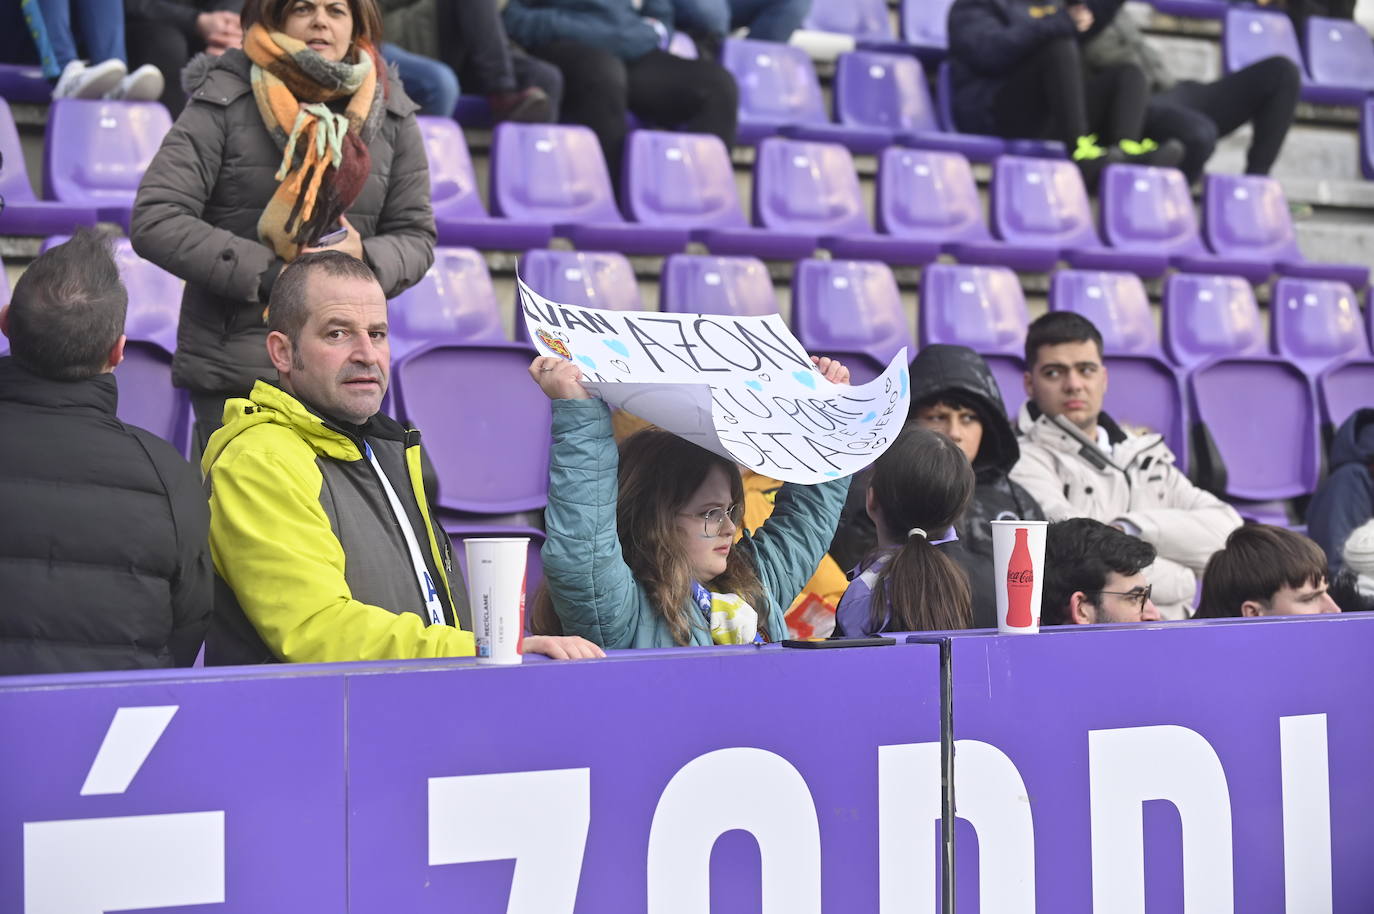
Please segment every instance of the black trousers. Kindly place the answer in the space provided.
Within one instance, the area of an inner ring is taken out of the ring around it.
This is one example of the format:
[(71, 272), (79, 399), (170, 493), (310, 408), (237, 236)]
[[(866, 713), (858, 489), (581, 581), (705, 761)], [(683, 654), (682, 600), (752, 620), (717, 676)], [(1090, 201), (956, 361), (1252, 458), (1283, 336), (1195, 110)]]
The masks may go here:
[(993, 112), (999, 135), (1005, 137), (1030, 138), (1047, 137), (1061, 140), (1072, 151), (1078, 138), (1094, 132), (1103, 146), (1110, 146), (1124, 139), (1141, 139), (1148, 94), (1147, 78), (1137, 66), (1125, 65), (1105, 69), (1086, 76), (1076, 39), (1066, 37), (1047, 42), (1021, 62), (1008, 77), (994, 99)]
[(1246, 173), (1261, 175), (1268, 174), (1278, 156), (1293, 118), (1300, 91), (1300, 76), (1297, 66), (1285, 57), (1276, 56), (1259, 61), (1210, 83), (1184, 82), (1150, 100), (1146, 115), (1145, 132), (1159, 143), (1171, 138), (1179, 139), (1187, 150), (1180, 167), (1191, 183), (1198, 180), (1219, 139), (1247, 123), (1253, 125), (1253, 136), (1247, 154)]
[(557, 68), (512, 48), (500, 19), (500, 4), (495, 0), (441, 0), (436, 6), (442, 58), (456, 73), (465, 94), (489, 95), (510, 92), (532, 86), (542, 88), (549, 97), (554, 111), (558, 111), (564, 91), (562, 78)]
[(615, 186), (619, 187), (623, 143), (627, 132), (626, 113), (631, 111), (648, 127), (718, 135), (728, 146), (734, 143), (737, 121), (738, 91), (731, 73), (712, 61), (683, 59), (656, 49), (629, 63), (612, 54), (574, 41), (561, 40), (530, 49), (533, 54), (557, 66), (562, 73), (566, 89), (561, 121), (589, 126), (599, 139)]
[(173, 121), (179, 116), (187, 101), (187, 97), (181, 86), (181, 72), (190, 58), (204, 50), (205, 45), (198, 37), (192, 38), (171, 22), (145, 19), (130, 19), (126, 24), (126, 47), (129, 71), (145, 64), (152, 64), (162, 72), (166, 84), (160, 100), (170, 113)]

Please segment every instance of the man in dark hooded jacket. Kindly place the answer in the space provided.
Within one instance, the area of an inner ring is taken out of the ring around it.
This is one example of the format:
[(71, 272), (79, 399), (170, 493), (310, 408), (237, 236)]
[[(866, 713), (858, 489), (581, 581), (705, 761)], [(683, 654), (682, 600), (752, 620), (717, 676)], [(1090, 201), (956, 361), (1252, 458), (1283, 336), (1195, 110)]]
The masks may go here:
[(1309, 536), (1321, 546), (1328, 559), (1330, 576), (1333, 580), (1344, 566), (1343, 550), (1351, 533), (1374, 517), (1374, 407), (1356, 410), (1341, 426), (1330, 448), (1330, 473), (1319, 485), (1309, 506), (1307, 518)]
[[(964, 450), (975, 470), (976, 486), (970, 506), (955, 527), (959, 542), (940, 547), (967, 572), (972, 590), (974, 627), (995, 627), (997, 619), (990, 520), (1045, 520), (1042, 511), (1031, 495), (1007, 476), (1021, 455), (1015, 435), (1006, 414), (999, 387), (983, 358), (964, 346), (936, 344), (925, 347), (910, 364), (911, 403), (907, 421), (947, 434)], [(852, 569), (876, 546), (876, 533), (864, 505), (872, 470), (856, 474), (830, 553), (843, 568)]]

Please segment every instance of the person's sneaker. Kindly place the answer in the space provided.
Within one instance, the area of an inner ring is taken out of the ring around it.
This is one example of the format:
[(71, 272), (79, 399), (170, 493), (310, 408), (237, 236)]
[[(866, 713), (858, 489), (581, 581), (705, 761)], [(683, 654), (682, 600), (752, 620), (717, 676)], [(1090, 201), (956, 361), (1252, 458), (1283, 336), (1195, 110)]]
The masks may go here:
[(1083, 178), (1085, 187), (1089, 194), (1095, 193), (1103, 169), (1108, 160), (1109, 151), (1099, 145), (1095, 133), (1078, 137), (1070, 158), (1078, 167)]
[(68, 98), (89, 99), (99, 99), (115, 88), (126, 75), (127, 69), (122, 61), (113, 58), (97, 64), (88, 66), (84, 61), (75, 60), (66, 65), (51, 94), (54, 99)]
[(1076, 146), (1071, 154), (1072, 159), (1076, 162), (1090, 161), (1098, 159), (1106, 155), (1107, 151), (1099, 145), (1096, 134), (1089, 134), (1077, 138)]
[(548, 96), (540, 87), (532, 86), (521, 90), (494, 94), (487, 96), (493, 122), (505, 121), (531, 123), (540, 123), (549, 121), (553, 114)]
[(1160, 167), (1175, 167), (1181, 163), (1186, 154), (1186, 148), (1178, 139), (1169, 139), (1162, 146), (1148, 137), (1140, 141), (1122, 140), (1113, 151), (1119, 150), (1119, 156), (1113, 156), (1114, 160), (1127, 164), (1146, 165)]
[(120, 80), (118, 84), (104, 96), (109, 99), (135, 101), (154, 101), (160, 99), (165, 86), (165, 80), (160, 70), (152, 64), (144, 64)]

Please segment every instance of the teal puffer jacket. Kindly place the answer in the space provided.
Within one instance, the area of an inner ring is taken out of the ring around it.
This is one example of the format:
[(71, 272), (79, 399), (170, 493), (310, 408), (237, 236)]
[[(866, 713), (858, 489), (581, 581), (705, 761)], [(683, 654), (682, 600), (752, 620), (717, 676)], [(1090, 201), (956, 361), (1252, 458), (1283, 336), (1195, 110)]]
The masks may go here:
[[(555, 610), (567, 635), (580, 635), (606, 648), (659, 648), (676, 646), (670, 629), (624, 561), (616, 527), (618, 451), (613, 439), (609, 412), (602, 400), (554, 400), (549, 498), (545, 519), (547, 540), (542, 549), (543, 570)], [(807, 582), (824, 555), (835, 530), (848, 488), (848, 478), (812, 486), (786, 485), (779, 492), (773, 514), (753, 535), (746, 534), (735, 548), (749, 550), (768, 596), (768, 606), (755, 607), (771, 641), (786, 637), (785, 610)], [(711, 645), (710, 634), (703, 625), (692, 630), (693, 645)]]

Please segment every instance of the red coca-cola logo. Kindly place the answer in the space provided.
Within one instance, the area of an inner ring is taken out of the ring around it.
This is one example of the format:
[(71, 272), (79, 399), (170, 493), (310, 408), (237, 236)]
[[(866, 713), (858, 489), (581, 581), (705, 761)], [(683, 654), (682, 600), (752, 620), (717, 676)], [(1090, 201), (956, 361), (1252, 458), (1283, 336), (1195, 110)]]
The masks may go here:
[(1012, 570), (1007, 573), (1007, 584), (1032, 584), (1034, 580), (1033, 570), (1028, 569), (1022, 570)]

